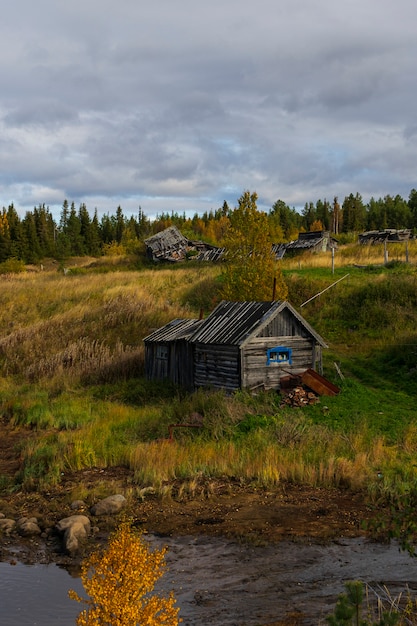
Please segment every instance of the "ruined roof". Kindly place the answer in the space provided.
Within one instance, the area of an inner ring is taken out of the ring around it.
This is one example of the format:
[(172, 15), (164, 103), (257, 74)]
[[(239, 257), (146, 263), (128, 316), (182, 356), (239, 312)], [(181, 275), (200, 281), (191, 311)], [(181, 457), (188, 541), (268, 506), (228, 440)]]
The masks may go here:
[(145, 240), (148, 257), (155, 261), (164, 261), (175, 262), (185, 260), (189, 254), (197, 260), (205, 260), (216, 261), (222, 259), (224, 252), (224, 248), (219, 248), (201, 241), (188, 240), (179, 230), (176, 226), (171, 226), (151, 237)]
[(287, 250), (297, 250), (308, 249), (321, 246), (322, 242), (326, 241), (330, 247), (334, 247), (338, 244), (337, 240), (330, 236), (330, 231), (310, 231), (308, 232), (302, 232), (298, 234), (298, 239), (287, 244), (285, 244)]
[(151, 237), (145, 240), (148, 252), (148, 254), (154, 258), (154, 260), (163, 259), (169, 260), (172, 256), (179, 252), (185, 254), (188, 245), (188, 241), (181, 233), (176, 226), (171, 226)]
[(359, 235), (359, 243), (364, 244), (375, 244), (387, 242), (395, 242), (406, 241), (412, 238), (412, 233), (411, 229), (384, 229), (382, 230), (375, 230), (367, 231)]

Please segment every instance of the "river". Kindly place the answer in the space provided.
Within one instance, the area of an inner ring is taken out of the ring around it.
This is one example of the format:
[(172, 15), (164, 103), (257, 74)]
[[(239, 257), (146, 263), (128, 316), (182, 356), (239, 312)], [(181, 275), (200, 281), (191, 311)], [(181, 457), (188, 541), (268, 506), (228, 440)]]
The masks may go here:
[[(150, 535), (149, 539), (154, 546), (168, 545), (167, 560), (168, 570), (160, 582), (160, 591), (174, 590), (184, 626), (258, 626), (270, 623), (292, 613), (300, 614), (299, 623), (304, 626), (324, 624), (326, 615), (332, 612), (339, 593), (343, 591), (345, 581), (359, 579), (367, 583), (382, 597), (385, 592), (384, 584), (393, 598), (409, 589), (412, 594), (417, 595), (417, 560), (398, 550), (398, 546), (374, 543), (362, 538), (344, 539), (327, 544), (304, 542), (287, 542), (266, 546), (246, 545), (219, 538), (193, 537), (157, 538)], [(32, 565), (0, 563), (0, 625), (5, 626), (73, 626), (81, 605), (69, 599), (67, 594), (70, 587), (82, 593), (81, 581), (56, 565)]]

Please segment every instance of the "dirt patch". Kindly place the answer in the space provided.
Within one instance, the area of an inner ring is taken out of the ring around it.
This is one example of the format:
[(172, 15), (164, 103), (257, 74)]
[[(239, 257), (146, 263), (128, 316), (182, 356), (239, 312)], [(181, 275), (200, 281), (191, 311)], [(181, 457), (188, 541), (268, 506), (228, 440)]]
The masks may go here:
[[(126, 468), (117, 467), (106, 469), (97, 468), (64, 474), (59, 485), (45, 492), (0, 493), (0, 513), (15, 519), (22, 517), (37, 517), (45, 537), (49, 538), (41, 552), (48, 552), (51, 559), (57, 546), (51, 539), (53, 528), (58, 520), (74, 513), (70, 505), (82, 488), (87, 510), (97, 499), (116, 493), (123, 493), (128, 499), (128, 513), (135, 520), (135, 524), (150, 533), (162, 536), (212, 536), (244, 540), (260, 545), (287, 540), (300, 540), (311, 538), (322, 541), (343, 537), (357, 537), (365, 534), (362, 524), (374, 515), (363, 494), (343, 490), (318, 488), (283, 482), (274, 489), (264, 489), (230, 480), (211, 480), (201, 479), (194, 481), (192, 491), (189, 483), (177, 482), (167, 486), (165, 498), (145, 490), (141, 494), (133, 483), (133, 474)], [(23, 437), (31, 436), (31, 431), (16, 431), (3, 422), (0, 427), (0, 475), (13, 479), (20, 466), (19, 446)], [(45, 559), (40, 553), (40, 542), (22, 540), (31, 556), (30, 560)], [(102, 533), (107, 533), (118, 520), (101, 518), (96, 522)], [(0, 536), (0, 548), (4, 556), (12, 546), (12, 540)]]

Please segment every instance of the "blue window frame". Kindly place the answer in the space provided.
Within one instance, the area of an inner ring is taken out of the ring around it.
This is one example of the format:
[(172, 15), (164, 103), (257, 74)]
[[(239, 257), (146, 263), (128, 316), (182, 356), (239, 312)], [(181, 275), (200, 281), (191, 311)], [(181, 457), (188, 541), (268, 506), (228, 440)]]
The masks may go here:
[(267, 349), (267, 365), (276, 364), (280, 365), (281, 364), (292, 364), (292, 349), (287, 347), (281, 346), (271, 348)]

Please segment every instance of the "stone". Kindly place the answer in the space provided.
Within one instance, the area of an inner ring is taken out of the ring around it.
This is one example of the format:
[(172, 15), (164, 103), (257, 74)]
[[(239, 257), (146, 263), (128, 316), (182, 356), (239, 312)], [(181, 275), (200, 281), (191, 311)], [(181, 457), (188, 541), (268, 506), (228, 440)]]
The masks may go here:
[(72, 502), (70, 506), (71, 510), (84, 510), (86, 507), (86, 505), (84, 501), (80, 500), (76, 500)]
[(91, 527), (89, 517), (82, 515), (73, 515), (59, 521), (56, 525), (58, 532), (63, 533), (63, 542), (65, 550), (69, 553), (72, 554), (80, 548), (80, 543), (85, 541), (88, 537)]
[(2, 532), (7, 535), (10, 535), (11, 533), (14, 529), (16, 525), (16, 523), (14, 520), (6, 518), (2, 518), (1, 520), (0, 518), (0, 532)]
[(40, 535), (42, 531), (39, 526), (37, 518), (34, 517), (30, 518), (20, 518), (17, 522), (17, 529), (20, 535), (28, 537), (26, 536)]
[(126, 498), (120, 494), (115, 494), (117, 495), (110, 496), (100, 501), (91, 508), (91, 514), (96, 516), (107, 515), (111, 515), (115, 514), (119, 512), (123, 509), (127, 502)]

